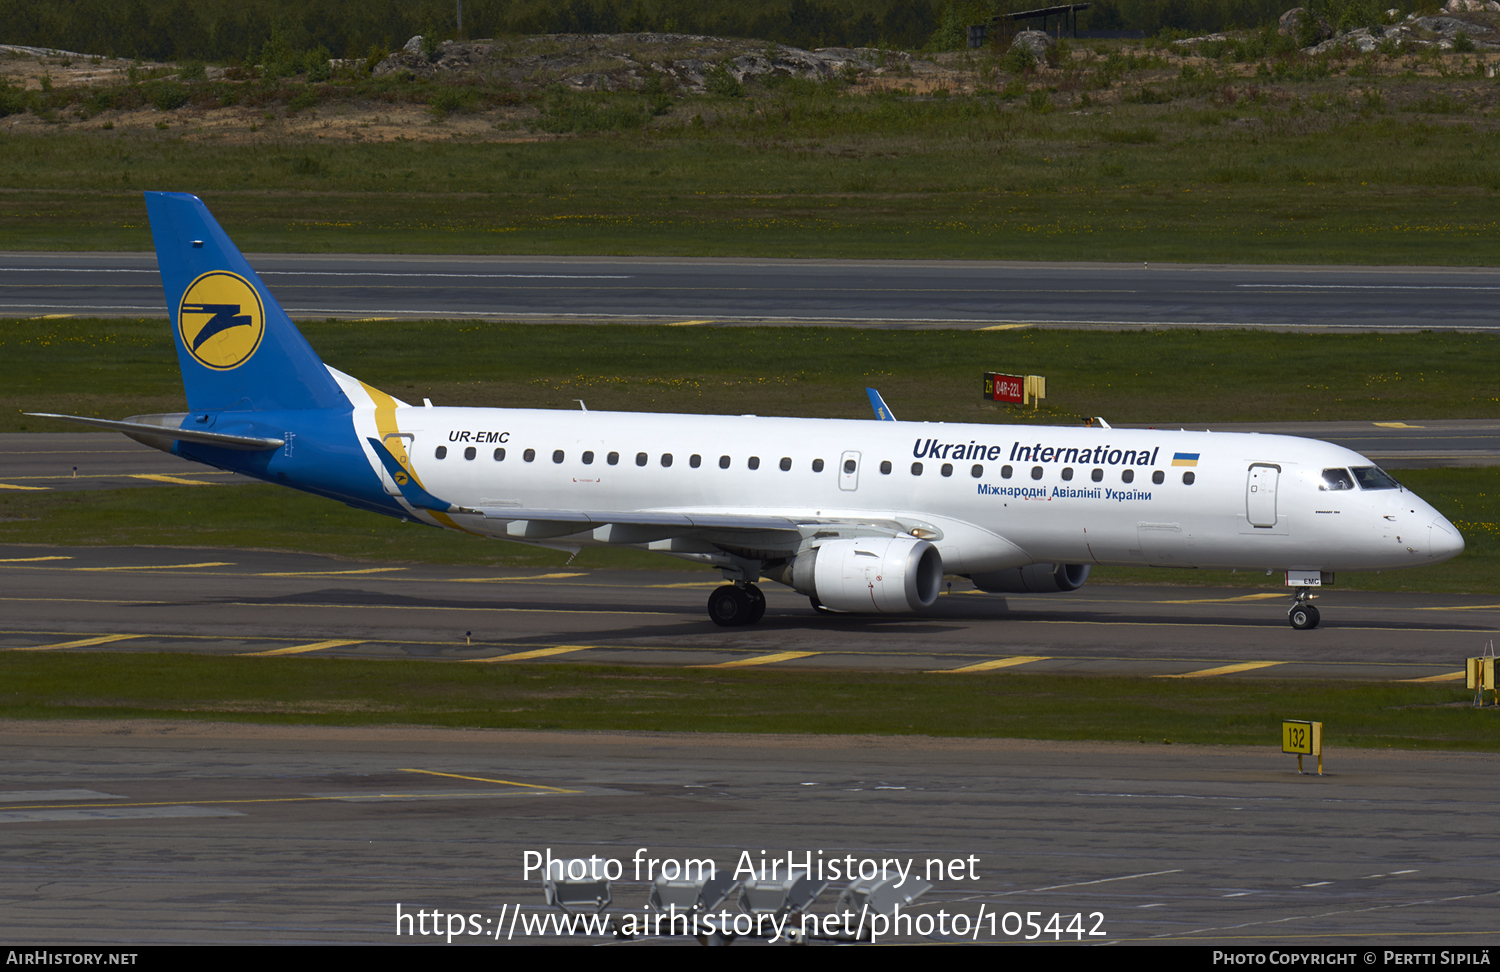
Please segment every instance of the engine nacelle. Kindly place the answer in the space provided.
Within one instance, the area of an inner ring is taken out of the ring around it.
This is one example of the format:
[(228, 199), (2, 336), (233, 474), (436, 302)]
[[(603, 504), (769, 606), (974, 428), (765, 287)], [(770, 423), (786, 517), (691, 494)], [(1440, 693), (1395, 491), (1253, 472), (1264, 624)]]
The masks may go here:
[(1039, 563), (1026, 566), (970, 575), (971, 580), (979, 590), (989, 593), (1056, 593), (1076, 590), (1086, 584), (1092, 566), (1085, 564), (1061, 564)]
[(939, 595), (944, 571), (940, 552), (931, 542), (908, 537), (831, 540), (797, 557), (772, 577), (834, 610), (855, 613), (904, 613), (931, 606)]

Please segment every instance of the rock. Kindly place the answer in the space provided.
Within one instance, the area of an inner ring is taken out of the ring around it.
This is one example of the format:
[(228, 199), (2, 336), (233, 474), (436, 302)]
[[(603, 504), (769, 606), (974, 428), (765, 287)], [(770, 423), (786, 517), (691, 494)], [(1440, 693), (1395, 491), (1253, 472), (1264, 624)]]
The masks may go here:
[(1016, 33), (1012, 42), (1011, 49), (1021, 48), (1027, 50), (1036, 58), (1038, 62), (1045, 63), (1047, 59), (1048, 50), (1055, 45), (1055, 41), (1043, 31), (1031, 30), (1024, 30)]
[(403, 45), (402, 51), (406, 53), (421, 53), (423, 36), (419, 34), (412, 37)]
[(1317, 44), (1332, 38), (1336, 32), (1330, 23), (1320, 15), (1309, 15), (1305, 7), (1297, 7), (1287, 11), (1278, 19), (1278, 33), (1285, 36), (1301, 37), (1305, 17), (1313, 16), (1313, 43)]

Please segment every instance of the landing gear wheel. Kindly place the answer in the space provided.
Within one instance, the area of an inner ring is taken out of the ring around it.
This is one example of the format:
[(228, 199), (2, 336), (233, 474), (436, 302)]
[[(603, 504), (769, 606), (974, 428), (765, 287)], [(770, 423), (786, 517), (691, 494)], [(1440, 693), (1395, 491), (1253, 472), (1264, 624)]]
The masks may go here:
[(747, 584), (743, 591), (749, 596), (751, 608), (749, 617), (745, 624), (757, 624), (763, 617), (766, 610), (766, 598), (762, 591), (754, 584)]
[(1315, 628), (1319, 624), (1320, 618), (1318, 610), (1311, 605), (1297, 604), (1291, 610), (1288, 615), (1292, 628), (1299, 630), (1309, 630)]
[(741, 626), (751, 622), (753, 611), (753, 602), (751, 596), (742, 588), (732, 585), (725, 585), (711, 592), (708, 602), (708, 612), (712, 621), (721, 626)]

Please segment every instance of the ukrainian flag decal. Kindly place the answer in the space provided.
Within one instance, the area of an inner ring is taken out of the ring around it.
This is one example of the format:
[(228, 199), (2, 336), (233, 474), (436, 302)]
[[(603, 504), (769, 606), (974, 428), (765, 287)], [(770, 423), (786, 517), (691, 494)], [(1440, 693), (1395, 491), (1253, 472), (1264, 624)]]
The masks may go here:
[(178, 325), (183, 345), (198, 362), (213, 370), (229, 370), (240, 366), (254, 354), (261, 342), (265, 329), (265, 315), (259, 294), (245, 278), (227, 271), (217, 270), (201, 274), (187, 288), (179, 304)]
[(1172, 462), (1172, 466), (1197, 466), (1200, 453), (1182, 453), (1174, 453)]

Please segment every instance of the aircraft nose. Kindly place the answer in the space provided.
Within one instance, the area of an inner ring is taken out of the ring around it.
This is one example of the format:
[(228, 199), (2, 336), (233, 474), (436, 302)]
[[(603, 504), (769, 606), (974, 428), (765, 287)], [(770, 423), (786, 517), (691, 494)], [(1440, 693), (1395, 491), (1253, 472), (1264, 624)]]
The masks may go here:
[(1436, 560), (1449, 560), (1461, 554), (1465, 548), (1465, 541), (1455, 526), (1440, 515), (1429, 526), (1430, 555)]

